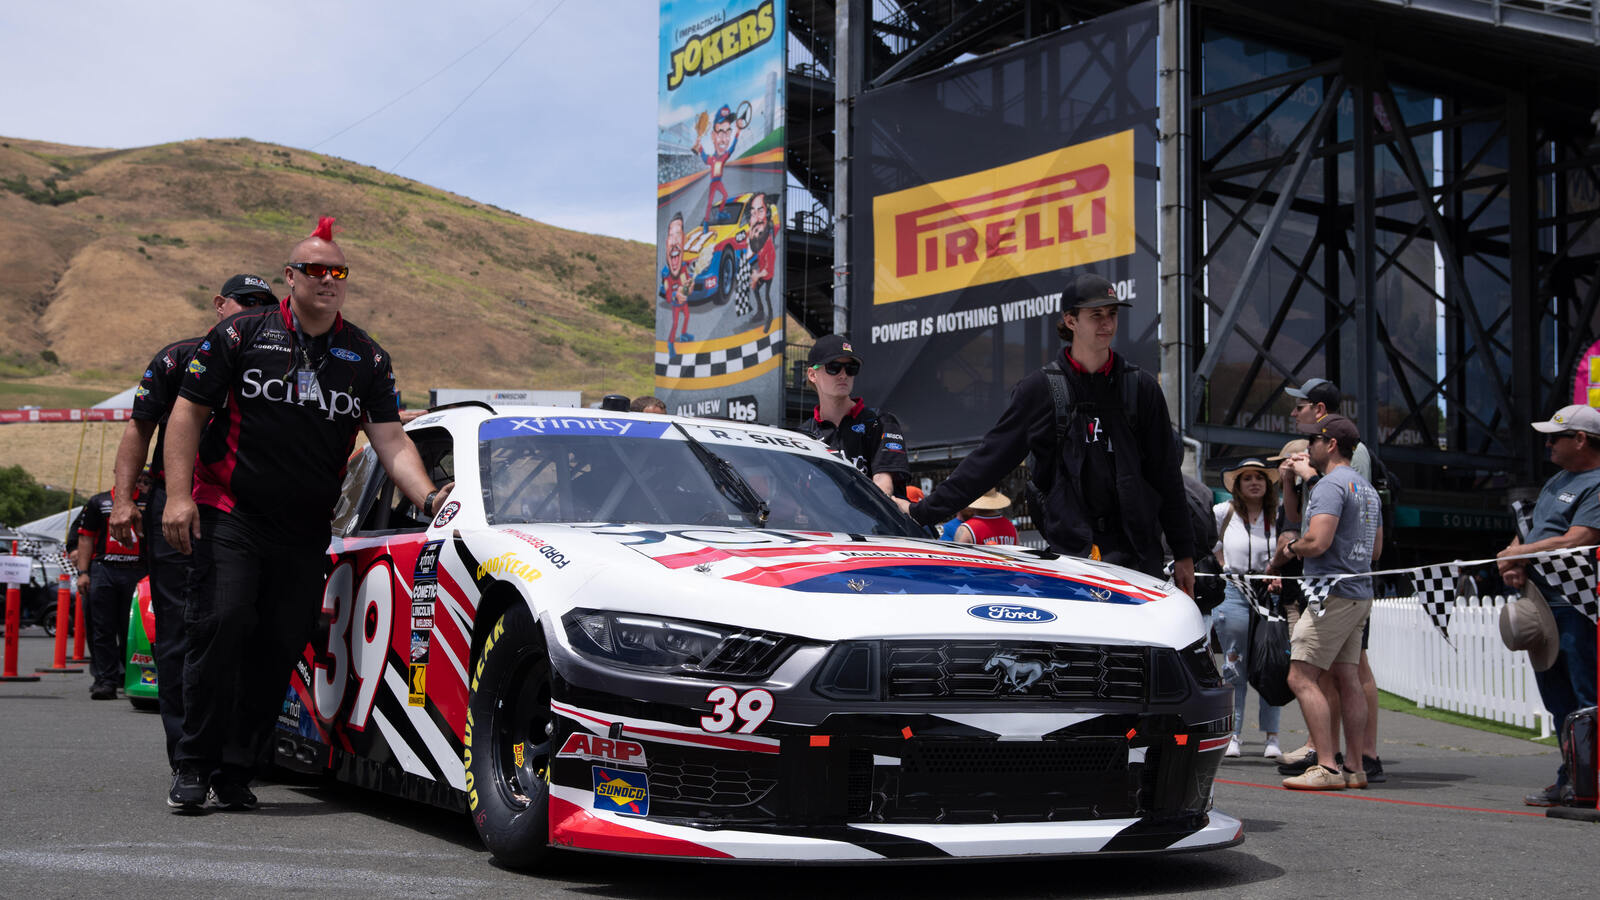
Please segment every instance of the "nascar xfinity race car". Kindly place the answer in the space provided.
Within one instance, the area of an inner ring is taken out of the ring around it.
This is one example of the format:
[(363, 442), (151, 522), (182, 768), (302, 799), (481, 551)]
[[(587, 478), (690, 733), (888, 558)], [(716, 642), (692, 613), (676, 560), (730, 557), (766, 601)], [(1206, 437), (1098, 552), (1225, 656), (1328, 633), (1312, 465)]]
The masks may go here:
[(320, 628), (293, 675), (276, 737), (277, 762), (466, 812), (495, 858), (513, 867), (534, 865), (553, 848), (693, 858), (780, 861), (928, 860), (1215, 848), (1242, 840), (1240, 822), (1210, 809), (1213, 779), (1231, 732), (1231, 698), (1206, 651), (1197, 607), (1168, 584), (1117, 567), (1025, 549), (948, 544), (926, 538), (865, 476), (806, 437), (763, 426), (591, 410), (502, 408), (473, 403), (431, 412), (407, 427), (435, 481), (457, 485), (431, 522), (399, 494), (369, 450), (353, 459), (337, 511)]

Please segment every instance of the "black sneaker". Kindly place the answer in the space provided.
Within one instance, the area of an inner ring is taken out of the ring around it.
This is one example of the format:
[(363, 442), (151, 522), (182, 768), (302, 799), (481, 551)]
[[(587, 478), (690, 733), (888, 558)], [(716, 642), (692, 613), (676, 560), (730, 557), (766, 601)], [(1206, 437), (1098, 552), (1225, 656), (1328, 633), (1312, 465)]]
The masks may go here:
[(1540, 807), (1553, 807), (1561, 805), (1562, 801), (1561, 794), (1562, 785), (1553, 784), (1539, 791), (1525, 795), (1524, 800), (1525, 805)]
[(117, 696), (117, 690), (115, 685), (109, 683), (101, 682), (93, 685), (90, 692), (91, 699), (96, 700), (115, 700)]
[(1387, 780), (1380, 758), (1362, 755), (1362, 767), (1370, 783), (1381, 783)]
[(180, 771), (174, 778), (167, 800), (167, 805), (178, 812), (197, 812), (202, 810), (207, 796), (207, 787), (204, 779), (197, 773)]
[(1318, 765), (1318, 755), (1315, 750), (1311, 750), (1304, 757), (1294, 762), (1277, 765), (1278, 774), (1289, 776), (1297, 776), (1303, 774), (1313, 766)]
[(258, 799), (246, 785), (235, 782), (217, 782), (212, 784), (209, 797), (211, 805), (219, 809), (229, 811), (240, 811), (257, 809)]

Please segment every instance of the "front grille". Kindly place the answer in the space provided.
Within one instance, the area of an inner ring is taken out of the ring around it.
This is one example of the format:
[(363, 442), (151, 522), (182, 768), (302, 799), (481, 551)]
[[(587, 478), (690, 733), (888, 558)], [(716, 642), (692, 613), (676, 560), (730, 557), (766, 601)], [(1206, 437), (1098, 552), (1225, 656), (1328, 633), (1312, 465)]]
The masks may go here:
[(696, 761), (652, 749), (648, 775), (649, 789), (653, 801), (709, 807), (740, 807), (752, 805), (763, 799), (779, 781), (775, 761), (741, 759), (734, 754), (719, 754), (730, 758), (726, 761), (713, 764)]
[(1065, 821), (1131, 816), (1138, 809), (1143, 769), (1130, 772), (1127, 741), (1109, 738), (1034, 742), (943, 740), (910, 740), (883, 806), (876, 811), (882, 820), (980, 823), (1007, 821)]
[(1020, 700), (1117, 701), (1140, 702), (1146, 699), (1147, 657), (1146, 648), (1108, 645), (1032, 642), (892, 641), (884, 645), (884, 676), (887, 698), (902, 700)]
[(1120, 771), (1126, 768), (1127, 751), (1125, 743), (1109, 741), (1089, 742), (1051, 742), (932, 741), (913, 745), (902, 761), (901, 772), (905, 777), (927, 776), (931, 777), (975, 775), (1048, 777), (1056, 775)]

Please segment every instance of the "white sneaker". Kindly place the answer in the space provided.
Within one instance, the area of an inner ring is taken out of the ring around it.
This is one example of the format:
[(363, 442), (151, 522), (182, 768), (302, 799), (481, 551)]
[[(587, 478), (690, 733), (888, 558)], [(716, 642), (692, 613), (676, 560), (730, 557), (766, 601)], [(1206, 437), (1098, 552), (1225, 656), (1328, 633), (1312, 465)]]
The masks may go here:
[(1241, 749), (1237, 737), (1231, 737), (1225, 753), (1225, 757), (1232, 758), (1236, 758), (1241, 756)]
[(1263, 754), (1263, 758), (1276, 759), (1282, 758), (1282, 754), (1277, 737), (1272, 737), (1267, 740)]

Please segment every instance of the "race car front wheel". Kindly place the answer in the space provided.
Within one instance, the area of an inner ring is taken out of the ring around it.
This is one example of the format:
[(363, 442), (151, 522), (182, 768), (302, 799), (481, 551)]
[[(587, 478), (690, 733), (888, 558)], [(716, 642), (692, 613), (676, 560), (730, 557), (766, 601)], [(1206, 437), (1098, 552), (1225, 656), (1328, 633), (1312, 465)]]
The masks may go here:
[(550, 707), (550, 665), (540, 630), (527, 606), (519, 600), (494, 625), (473, 670), (464, 745), (469, 811), (481, 839), (497, 861), (511, 868), (526, 868), (538, 864), (548, 852), (549, 802), (549, 771), (553, 722)]

